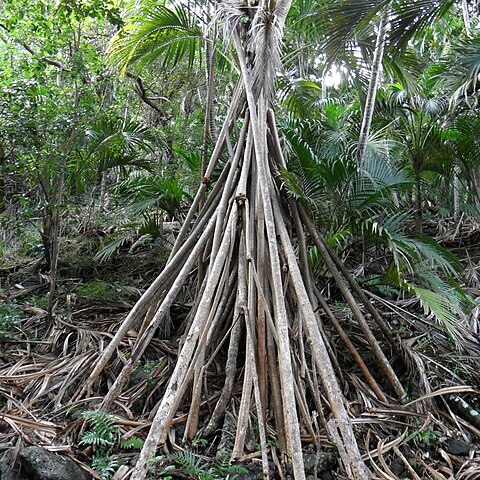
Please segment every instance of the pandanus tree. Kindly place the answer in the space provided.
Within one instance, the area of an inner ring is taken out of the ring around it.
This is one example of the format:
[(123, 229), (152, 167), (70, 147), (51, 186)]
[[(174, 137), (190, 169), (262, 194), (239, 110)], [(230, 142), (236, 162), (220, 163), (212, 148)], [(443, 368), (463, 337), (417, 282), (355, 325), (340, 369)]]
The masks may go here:
[[(354, 293), (371, 316), (386, 343), (401, 356), (401, 351), (389, 327), (351, 275), (314, 226), (304, 205), (288, 194), (278, 173), (286, 167), (273, 110), (276, 73), (279, 68), (282, 35), (290, 0), (279, 0), (253, 5), (219, 4), (216, 20), (225, 30), (224, 47), (231, 45), (239, 76), (230, 105), (200, 185), (164, 269), (142, 296), (124, 321), (90, 373), (78, 396), (88, 394), (128, 331), (138, 327), (138, 335), (130, 356), (103, 401), (103, 407), (109, 409), (127, 385), (132, 372), (159, 328), (167, 319), (171, 306), (188, 280), (196, 276), (197, 294), (186, 320), (176, 334), (180, 344), (176, 363), (160, 402), (132, 477), (137, 480), (146, 478), (151, 459), (159, 445), (165, 444), (175, 416), (186, 397), (190, 398), (184, 438), (193, 439), (201, 427), (204, 436), (212, 435), (221, 424), (229, 408), (235, 382), (243, 384), (237, 416), (232, 459), (240, 458), (244, 450), (251, 410), (255, 410), (264, 476), (268, 478), (267, 431), (276, 430), (282, 461), (292, 466), (295, 479), (305, 478), (300, 432), (305, 431), (318, 440), (313, 410), (317, 412), (330, 439), (337, 445), (342, 467), (350, 479), (369, 479), (370, 474), (362, 459), (344, 397), (337, 378), (340, 373), (338, 361), (322, 323), (321, 310), (335, 327), (378, 400), (386, 402), (387, 396), (336, 319), (325, 298), (314, 283), (308, 261), (307, 240), (315, 245), (374, 355), (391, 393), (399, 399), (405, 398), (406, 393), (366, 319)], [(221, 362), (225, 378), (213, 409), (205, 418), (201, 409), (202, 396), (208, 394), (205, 378), (217, 362)], [(143, 48), (140, 41), (131, 43), (130, 58), (136, 58), (135, 47)], [(174, 48), (176, 40), (172, 38), (163, 51)], [(124, 34), (127, 44), (130, 40), (127, 28)], [(213, 181), (215, 170), (219, 176)]]

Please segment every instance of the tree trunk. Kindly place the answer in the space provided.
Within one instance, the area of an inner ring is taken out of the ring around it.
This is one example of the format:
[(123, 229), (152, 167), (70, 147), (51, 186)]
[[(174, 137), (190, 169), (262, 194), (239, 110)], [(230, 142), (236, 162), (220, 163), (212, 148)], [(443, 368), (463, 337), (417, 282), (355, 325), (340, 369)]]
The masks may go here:
[(362, 169), (364, 164), (364, 158), (373, 117), (377, 90), (378, 86), (385, 44), (388, 19), (390, 13), (392, 2), (390, 1), (385, 7), (380, 19), (373, 61), (366, 102), (364, 110), (358, 145), (357, 158), (358, 169)]
[(56, 190), (53, 196), (54, 197), (53, 204), (48, 207), (46, 212), (48, 225), (48, 232), (47, 236), (50, 250), (48, 258), (50, 271), (49, 276), (50, 289), (48, 293), (48, 317), (49, 321), (53, 320), (55, 294), (57, 284), (59, 249), (59, 245), (61, 226), (61, 211), (64, 198), (66, 178), (66, 168), (68, 156), (70, 154), (77, 131), (77, 110), (80, 92), (76, 80), (75, 83), (75, 92), (73, 109), (74, 111), (74, 117), (70, 134), (65, 143), (58, 168), (58, 181), (56, 185)]
[(415, 229), (418, 233), (422, 233), (423, 223), (423, 204), (422, 193), (421, 178), (421, 174), (417, 172), (415, 175)]
[(476, 164), (473, 168), (472, 176), (473, 192), (474, 199), (474, 203), (478, 211), (480, 211), (480, 169)]
[(103, 170), (101, 174), (100, 195), (100, 202), (99, 209), (100, 213), (105, 213), (108, 207), (107, 188), (106, 184), (107, 180), (107, 171)]
[(6, 208), (6, 202), (5, 181), (6, 171), (5, 167), (6, 161), (6, 156), (5, 151), (2, 144), (0, 144), (0, 213), (3, 213)]
[(460, 169), (458, 165), (455, 165), (454, 168), (453, 192), (454, 202), (454, 217), (455, 221), (459, 221), (461, 214), (461, 184), (459, 176)]
[(468, 9), (468, 5), (467, 0), (462, 0), (462, 11), (466, 35), (469, 37), (471, 36), (471, 26), (470, 17)]

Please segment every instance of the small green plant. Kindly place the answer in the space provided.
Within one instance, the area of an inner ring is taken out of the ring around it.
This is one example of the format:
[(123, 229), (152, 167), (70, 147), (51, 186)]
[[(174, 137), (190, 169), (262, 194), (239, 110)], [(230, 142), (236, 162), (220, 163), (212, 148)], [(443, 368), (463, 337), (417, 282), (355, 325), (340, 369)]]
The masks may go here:
[(120, 448), (126, 450), (132, 449), (136, 449), (139, 450), (143, 448), (144, 441), (143, 440), (135, 436), (124, 440), (120, 440), (119, 445)]
[(227, 457), (224, 457), (217, 460), (213, 465), (209, 471), (212, 475), (212, 479), (234, 480), (241, 474), (245, 474), (249, 472), (244, 466), (240, 465), (231, 464)]
[(113, 447), (117, 442), (119, 438), (119, 426), (113, 417), (102, 410), (86, 410), (82, 415), (90, 429), (84, 432), (80, 443), (100, 447)]
[(88, 429), (83, 434), (80, 444), (93, 446), (96, 450), (92, 459), (92, 467), (98, 474), (102, 480), (109, 480), (113, 475), (118, 467), (118, 460), (112, 456), (114, 448), (127, 449), (141, 449), (143, 446), (143, 441), (137, 437), (131, 437), (122, 441), (120, 434), (120, 427), (116, 422), (115, 418), (102, 410), (88, 410), (82, 413), (82, 416), (86, 421)]
[[(161, 478), (163, 480), (172, 480), (173, 478), (169, 473), (176, 469), (175, 465), (168, 465), (159, 472), (158, 471), (159, 478)], [(148, 477), (151, 478), (155, 478), (153, 477)]]
[(271, 446), (272, 447), (277, 448), (279, 447), (279, 443), (277, 438), (273, 435), (269, 435), (266, 442), (267, 446)]
[(14, 337), (14, 330), (18, 323), (21, 317), (21, 311), (17, 305), (18, 304), (12, 303), (9, 304), (5, 303), (0, 306), (0, 341), (3, 340), (10, 339)]
[(205, 448), (209, 444), (208, 440), (199, 437), (195, 437), (192, 441), (192, 446), (197, 447)]
[(166, 357), (161, 357), (157, 360), (153, 360), (147, 361), (142, 365), (140, 364), (137, 368), (142, 369), (145, 374), (146, 378), (147, 387), (151, 388), (155, 387), (156, 383), (154, 376), (154, 372), (164, 363)]
[(436, 440), (438, 436), (438, 432), (437, 432), (432, 428), (427, 428), (424, 430), (420, 430), (413, 433), (406, 440), (413, 440), (417, 444), (429, 445), (432, 442)]
[(30, 256), (37, 256), (43, 252), (43, 244), (38, 232), (32, 232), (28, 230), (24, 232), (24, 244), (23, 249), (24, 253)]
[(34, 306), (39, 308), (46, 309), (48, 308), (48, 299), (46, 295), (33, 295), (30, 300), (33, 304)]
[(103, 451), (98, 451), (94, 456), (92, 460), (92, 468), (96, 471), (99, 476), (101, 480), (110, 480), (114, 474), (119, 465), (117, 460), (112, 458)]
[[(238, 465), (231, 465), (227, 459), (223, 458), (218, 460), (213, 464), (203, 461), (201, 457), (190, 451), (182, 451), (172, 453), (167, 457), (163, 457), (163, 460), (171, 460), (189, 478), (199, 480), (233, 480), (241, 474), (249, 472), (245, 467)], [(172, 478), (169, 474), (172, 470), (171, 465), (162, 470), (160, 473), (162, 480), (168, 480)]]

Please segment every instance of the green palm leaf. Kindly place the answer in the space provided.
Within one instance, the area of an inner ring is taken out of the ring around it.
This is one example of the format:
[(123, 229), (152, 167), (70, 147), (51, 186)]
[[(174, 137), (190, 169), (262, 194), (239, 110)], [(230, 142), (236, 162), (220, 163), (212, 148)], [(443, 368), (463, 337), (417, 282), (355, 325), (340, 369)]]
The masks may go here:
[(442, 324), (451, 338), (458, 339), (461, 333), (459, 316), (463, 316), (463, 312), (454, 294), (452, 294), (452, 289), (443, 289), (437, 292), (414, 285), (409, 285), (409, 288), (418, 299), (426, 315), (431, 314)]
[(446, 14), (455, 3), (455, 0), (399, 0), (393, 3), (393, 13), (391, 21), (391, 27), (390, 44), (392, 48), (392, 52), (401, 50), (407, 47), (409, 41), (421, 33), (428, 27), (434, 24), (434, 22)]
[(300, 78), (294, 78), (289, 75), (283, 75), (278, 78), (278, 97), (279, 99), (287, 110), (288, 114), (294, 117), (298, 116), (305, 117), (308, 111), (317, 100), (319, 95), (321, 95), (321, 87), (317, 82)]
[(80, 182), (87, 181), (93, 182), (97, 180), (99, 173), (114, 168), (136, 167), (145, 169), (150, 167), (150, 162), (147, 155), (153, 151), (152, 146), (154, 139), (149, 129), (143, 124), (139, 122), (122, 118), (100, 118), (85, 129), (83, 137), (79, 139), (77, 154), (69, 159), (68, 166), (71, 184), (77, 182), (77, 189), (81, 189)]
[(130, 67), (134, 67), (139, 70), (161, 58), (163, 66), (174, 66), (186, 56), (191, 69), (204, 40), (202, 28), (198, 25), (196, 17), (184, 7), (180, 6), (169, 7), (153, 3), (146, 3), (138, 10), (132, 10), (125, 20), (126, 24), (123, 28), (114, 38), (108, 50), (111, 62), (123, 71)]
[[(364, 59), (372, 58), (368, 52), (374, 44), (375, 35), (371, 34), (370, 25), (378, 13), (386, 7), (389, 2), (388, 0), (344, 0), (339, 2), (331, 0), (316, 6), (309, 12), (303, 14), (304, 22), (308, 21), (322, 25), (324, 34), (323, 49), (330, 63), (343, 50), (347, 51), (356, 48), (360, 48)], [(437, 20), (445, 15), (456, 2), (453, 0), (393, 0), (389, 22), (389, 38), (386, 47), (390, 50), (390, 55), (398, 55), (408, 46), (409, 42), (423, 32)]]
[(184, 185), (179, 179), (173, 177), (149, 174), (137, 174), (118, 184), (115, 192), (130, 204), (129, 209), (135, 214), (143, 213), (151, 207), (155, 207), (160, 209), (167, 213), (172, 217), (176, 214), (183, 200), (189, 197)]
[(454, 45), (445, 65), (449, 73), (447, 80), (453, 91), (451, 99), (451, 105), (462, 101), (466, 101), (467, 105), (474, 106), (478, 104), (479, 98), (479, 89), (478, 84), (480, 80), (480, 36), (461, 41)]

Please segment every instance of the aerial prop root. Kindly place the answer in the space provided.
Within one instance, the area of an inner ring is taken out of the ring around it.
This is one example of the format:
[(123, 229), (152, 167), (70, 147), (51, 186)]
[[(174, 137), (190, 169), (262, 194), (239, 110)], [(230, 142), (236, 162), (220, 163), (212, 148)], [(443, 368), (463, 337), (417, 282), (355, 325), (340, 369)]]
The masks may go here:
[(240, 82), (234, 92), (233, 99), (206, 170), (204, 178), (198, 190), (192, 205), (178, 235), (165, 267), (150, 286), (143, 294), (121, 324), (114, 337), (100, 356), (86, 381), (72, 398), (72, 402), (90, 394), (94, 384), (103, 372), (129, 330), (133, 328), (135, 324), (142, 321), (150, 308), (161, 301), (162, 297), (171, 285), (183, 263), (191, 253), (192, 249), (217, 207), (218, 196), (222, 193), (225, 180), (231, 171), (226, 165), (196, 219), (195, 218), (208, 186), (209, 181), (220, 159), (225, 143), (226, 136), (230, 134), (231, 129), (244, 105), (244, 92)]

